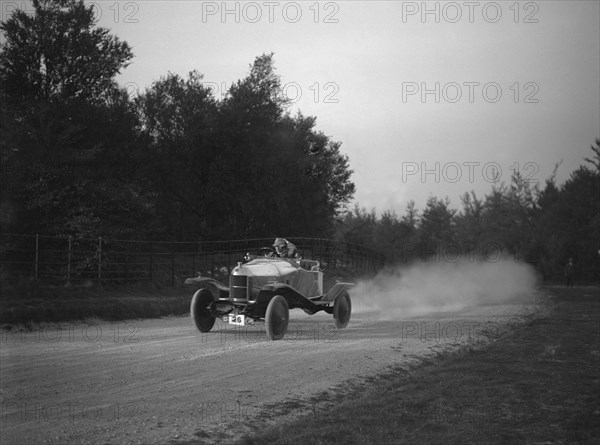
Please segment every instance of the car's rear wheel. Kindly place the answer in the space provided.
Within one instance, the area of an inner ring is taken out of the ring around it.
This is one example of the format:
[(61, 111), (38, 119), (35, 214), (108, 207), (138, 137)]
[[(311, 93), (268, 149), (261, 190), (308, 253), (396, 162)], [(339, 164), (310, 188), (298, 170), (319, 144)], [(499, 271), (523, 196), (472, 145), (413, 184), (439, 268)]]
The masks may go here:
[(351, 316), (351, 311), (352, 307), (350, 297), (348, 293), (345, 291), (338, 296), (334, 302), (333, 314), (336, 326), (339, 329), (346, 328), (350, 320)]
[(271, 299), (267, 307), (265, 315), (265, 326), (268, 340), (272, 341), (282, 339), (287, 331), (289, 316), (289, 307), (287, 302), (283, 296), (277, 295)]
[(192, 320), (197, 328), (201, 332), (209, 332), (214, 325), (216, 319), (213, 315), (212, 317), (208, 307), (214, 300), (212, 293), (206, 289), (199, 289), (194, 295), (191, 302), (190, 311)]

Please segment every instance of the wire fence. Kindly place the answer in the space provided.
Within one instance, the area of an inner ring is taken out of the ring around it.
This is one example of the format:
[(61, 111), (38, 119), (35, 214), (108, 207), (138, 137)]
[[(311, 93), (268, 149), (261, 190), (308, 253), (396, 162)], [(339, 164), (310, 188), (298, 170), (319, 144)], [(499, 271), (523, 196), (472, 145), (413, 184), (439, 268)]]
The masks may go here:
[[(98, 239), (79, 239), (71, 237), (56, 237), (37, 235), (0, 234), (0, 273), (2, 280), (12, 282), (31, 280), (51, 284), (95, 282), (100, 283), (121, 283), (147, 281), (173, 285), (197, 274), (224, 280), (236, 264), (243, 260), (245, 254), (272, 244), (273, 238), (263, 238), (239, 240), (188, 242), (169, 242)], [(342, 269), (359, 274), (375, 273), (384, 266), (383, 254), (361, 245), (316, 238), (292, 238), (292, 242), (296, 245), (303, 258), (319, 260), (323, 269)]]

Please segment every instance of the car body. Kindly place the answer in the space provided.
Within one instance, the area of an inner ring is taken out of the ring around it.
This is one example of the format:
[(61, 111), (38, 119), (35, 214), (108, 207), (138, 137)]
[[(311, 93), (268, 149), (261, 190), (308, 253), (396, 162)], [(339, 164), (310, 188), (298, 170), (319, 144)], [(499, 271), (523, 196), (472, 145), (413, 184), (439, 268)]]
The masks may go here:
[(353, 283), (339, 282), (333, 285), (327, 292), (323, 292), (323, 274), (318, 261), (277, 257), (267, 248), (262, 248), (263, 255), (246, 256), (246, 262), (239, 262), (231, 272), (228, 285), (207, 277), (198, 277), (186, 279), (185, 284), (198, 287), (192, 298), (190, 309), (191, 318), (200, 332), (209, 332), (218, 318), (231, 325), (244, 326), (264, 322), (268, 340), (281, 340), (287, 331), (290, 309), (300, 308), (310, 315), (323, 311), (333, 315), (337, 328), (345, 328), (350, 320), (351, 310), (351, 302), (348, 292)]

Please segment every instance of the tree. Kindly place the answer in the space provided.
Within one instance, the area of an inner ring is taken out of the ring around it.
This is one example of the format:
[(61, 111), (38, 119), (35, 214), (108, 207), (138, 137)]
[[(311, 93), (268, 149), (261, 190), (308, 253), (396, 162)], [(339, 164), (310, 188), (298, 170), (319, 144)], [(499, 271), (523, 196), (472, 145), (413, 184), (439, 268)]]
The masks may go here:
[(417, 208), (416, 210), (416, 205), (414, 200), (409, 200), (406, 207), (405, 215), (403, 216), (401, 221), (408, 226), (412, 230), (416, 230), (419, 220), (419, 216)]
[(600, 248), (600, 202), (597, 198), (600, 194), (600, 171), (594, 171), (586, 166), (582, 166), (571, 174), (569, 179), (560, 187), (556, 185), (554, 175), (546, 181), (546, 187), (538, 193), (535, 229), (536, 250), (532, 254), (545, 279), (562, 280), (564, 266), (568, 258), (574, 258), (576, 266), (578, 280), (591, 279), (595, 276), (600, 265), (600, 256), (597, 252)]
[(558, 201), (559, 200), (560, 190), (556, 183), (556, 179), (557, 165), (551, 177), (546, 180), (545, 187), (537, 192), (535, 226), (534, 232), (532, 254), (540, 272), (545, 279), (551, 279), (556, 272), (556, 255), (562, 248), (566, 241), (564, 231), (558, 229), (562, 224), (560, 221)]
[(432, 252), (455, 242), (455, 228), (454, 215), (457, 212), (449, 207), (450, 203), (448, 198), (442, 200), (432, 196), (428, 199), (420, 221), (420, 239), (422, 251), (427, 252)]
[(594, 144), (590, 147), (594, 154), (595, 155), (590, 158), (584, 158), (587, 162), (592, 164), (599, 173), (600, 171), (600, 138), (596, 138)]
[(280, 78), (275, 72), (273, 53), (258, 56), (250, 67), (249, 74), (232, 85), (221, 105), (222, 119), (222, 125), (230, 131), (225, 135), (225, 142), (231, 146), (257, 150), (262, 150), (286, 111), (289, 101), (282, 93)]
[(231, 230), (240, 236), (270, 236), (276, 233), (294, 233), (306, 236), (317, 235), (322, 236), (331, 231), (334, 219), (354, 195), (354, 185), (350, 179), (352, 174), (347, 157), (340, 153), (341, 145), (315, 129), (316, 119), (298, 114), (292, 117), (287, 112), (288, 100), (282, 95), (280, 78), (275, 72), (272, 54), (264, 54), (256, 58), (247, 77), (235, 83), (220, 106), (219, 135), (223, 145), (220, 155), (224, 163), (237, 174), (226, 185), (229, 199), (223, 202), (225, 213), (230, 220)]
[(215, 99), (197, 71), (190, 72), (187, 79), (171, 73), (154, 83), (133, 103), (114, 79), (133, 57), (129, 46), (94, 23), (92, 6), (87, 6), (80, 0), (35, 0), (33, 17), (17, 10), (1, 27), (8, 37), (0, 55), (0, 78), (5, 86), (0, 104), (2, 137), (0, 144), (3, 165), (12, 165), (9, 192), (1, 194), (2, 228), (35, 233), (87, 236), (136, 236), (180, 239), (247, 237), (289, 233), (308, 236), (329, 234), (334, 218), (343, 210), (354, 192), (348, 158), (340, 150), (341, 144), (315, 130), (315, 118), (289, 115), (279, 76), (275, 72), (272, 53), (257, 56), (247, 76), (234, 84), (222, 102)]
[(31, 16), (20, 10), (14, 12), (8, 20), (0, 25), (0, 29), (5, 33), (6, 41), (0, 54), (0, 77), (5, 85), (11, 99), (18, 101), (30, 100), (49, 102), (62, 102), (80, 99), (89, 102), (104, 101), (109, 98), (116, 85), (114, 78), (133, 56), (128, 44), (109, 34), (108, 29), (95, 26), (93, 7), (85, 5), (82, 0), (33, 0), (34, 14)]
[(483, 211), (483, 201), (478, 199), (474, 191), (470, 193), (466, 193), (461, 197), (462, 209), (460, 213), (456, 215), (455, 222), (456, 222), (457, 238), (459, 241), (462, 249), (480, 249), (482, 242), (482, 233), (484, 232)]
[(596, 198), (600, 195), (600, 171), (594, 171), (586, 166), (582, 166), (571, 175), (562, 188), (558, 200), (558, 216), (560, 224), (559, 229), (565, 236), (566, 241), (558, 253), (561, 263), (565, 263), (568, 257), (574, 257), (581, 267), (586, 268), (598, 263), (598, 249), (600, 249), (600, 200)]
[(104, 232), (118, 234), (115, 224), (122, 229), (129, 226), (122, 216), (132, 214), (131, 209), (139, 210), (140, 189), (122, 180), (130, 177), (136, 151), (135, 129), (136, 119), (125, 91), (119, 88), (114, 78), (132, 56), (129, 46), (108, 33), (107, 29), (95, 27), (92, 7), (76, 0), (35, 0), (33, 16), (17, 10), (0, 27), (7, 39), (0, 52), (0, 80), (3, 84), (0, 127), (2, 134), (0, 145), (3, 165), (10, 165), (13, 173), (8, 189), (2, 193), (2, 208), (11, 208), (10, 218), (3, 218), (3, 229), (54, 234), (86, 234)]
[(346, 211), (342, 218), (338, 221), (339, 225), (338, 230), (338, 239), (341, 241), (370, 246), (375, 245), (375, 229), (379, 222), (374, 209), (368, 212), (366, 208), (355, 205), (352, 211)]
[(293, 128), (293, 138), (297, 154), (291, 156), (297, 166), (296, 170), (302, 173), (305, 182), (312, 185), (315, 201), (314, 203), (323, 213), (323, 217), (330, 224), (332, 218), (339, 214), (353, 197), (355, 190), (355, 186), (351, 181), (352, 171), (349, 166), (349, 158), (341, 153), (341, 142), (333, 141), (322, 132), (315, 131), (316, 117), (305, 117), (299, 112), (292, 120), (288, 116), (284, 119), (290, 122)]
[(193, 239), (207, 235), (208, 227), (222, 225), (215, 210), (226, 197), (226, 188), (223, 184), (223, 175), (217, 172), (220, 148), (215, 136), (218, 107), (210, 89), (202, 83), (203, 76), (196, 71), (191, 71), (186, 79), (171, 73), (152, 84), (135, 102), (141, 121), (141, 131), (145, 147), (145, 161), (140, 167), (147, 185), (156, 195), (155, 201), (163, 231), (162, 236), (183, 239)]
[(334, 219), (351, 198), (354, 192), (348, 158), (341, 153), (339, 144), (315, 129), (316, 119), (298, 114), (292, 117), (286, 112), (287, 100), (281, 96), (279, 76), (275, 75), (272, 54), (256, 57), (247, 77), (236, 82), (222, 101), (217, 101), (202, 83), (202, 75), (193, 71), (186, 80), (171, 74), (154, 83), (136, 102), (141, 121), (141, 133), (148, 148), (148, 171), (144, 174), (151, 179), (166, 235), (184, 239), (198, 238), (207, 239), (272, 236), (286, 233), (301, 236), (323, 236), (331, 231)]

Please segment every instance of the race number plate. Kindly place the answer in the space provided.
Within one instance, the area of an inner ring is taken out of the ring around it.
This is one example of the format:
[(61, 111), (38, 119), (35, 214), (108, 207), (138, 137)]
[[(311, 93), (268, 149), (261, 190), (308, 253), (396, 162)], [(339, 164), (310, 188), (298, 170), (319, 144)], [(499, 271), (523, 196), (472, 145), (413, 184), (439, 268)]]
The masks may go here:
[(228, 317), (228, 323), (234, 325), (239, 325), (244, 326), (245, 324), (245, 316), (243, 315), (239, 315), (229, 314)]

